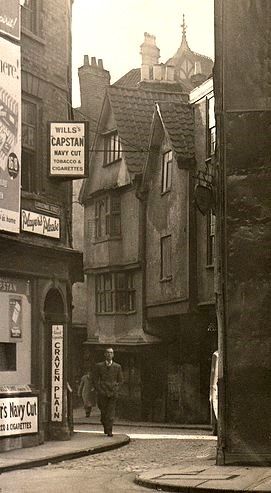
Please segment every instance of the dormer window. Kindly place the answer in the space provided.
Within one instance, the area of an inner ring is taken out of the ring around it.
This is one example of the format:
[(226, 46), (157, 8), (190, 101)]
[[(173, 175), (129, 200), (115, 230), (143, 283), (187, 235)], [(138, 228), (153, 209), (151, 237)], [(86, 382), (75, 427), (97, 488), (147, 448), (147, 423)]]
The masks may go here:
[(122, 149), (120, 139), (118, 133), (115, 131), (104, 135), (104, 165), (107, 165), (115, 162), (121, 159), (122, 155)]
[(171, 187), (172, 177), (172, 152), (171, 150), (163, 154), (162, 169), (162, 183), (161, 192), (164, 193), (170, 191)]

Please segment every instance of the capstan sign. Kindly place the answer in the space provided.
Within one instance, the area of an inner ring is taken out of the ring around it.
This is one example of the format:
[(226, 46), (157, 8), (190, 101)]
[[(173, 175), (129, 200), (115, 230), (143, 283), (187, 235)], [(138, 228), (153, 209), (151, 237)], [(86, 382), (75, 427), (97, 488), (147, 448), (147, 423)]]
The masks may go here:
[(87, 177), (88, 152), (88, 127), (87, 122), (77, 122), (72, 121), (68, 122), (50, 122), (49, 125), (49, 176), (54, 177), (71, 178), (69, 179), (79, 178)]
[(33, 396), (26, 397), (18, 397), (0, 398), (0, 437), (7, 436), (29, 434), (38, 432), (38, 398)]

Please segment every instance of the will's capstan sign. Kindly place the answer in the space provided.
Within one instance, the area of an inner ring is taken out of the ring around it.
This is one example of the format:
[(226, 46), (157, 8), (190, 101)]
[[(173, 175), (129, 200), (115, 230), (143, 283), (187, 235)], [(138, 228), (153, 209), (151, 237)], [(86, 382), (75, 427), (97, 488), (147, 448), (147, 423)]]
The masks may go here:
[(49, 156), (50, 160), (49, 165), (49, 175), (53, 177), (74, 178), (82, 178), (87, 176), (88, 152), (88, 131), (87, 122), (77, 122), (72, 121), (68, 122), (49, 122)]

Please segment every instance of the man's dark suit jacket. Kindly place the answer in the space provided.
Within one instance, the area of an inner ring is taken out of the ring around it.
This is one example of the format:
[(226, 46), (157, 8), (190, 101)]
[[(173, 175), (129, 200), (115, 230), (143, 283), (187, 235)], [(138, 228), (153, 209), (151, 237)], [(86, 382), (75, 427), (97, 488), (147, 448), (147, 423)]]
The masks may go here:
[(95, 387), (99, 395), (105, 395), (108, 397), (113, 397), (117, 398), (120, 385), (123, 383), (123, 376), (121, 366), (117, 363), (113, 361), (111, 366), (107, 366), (105, 361), (96, 364), (95, 371), (94, 379)]

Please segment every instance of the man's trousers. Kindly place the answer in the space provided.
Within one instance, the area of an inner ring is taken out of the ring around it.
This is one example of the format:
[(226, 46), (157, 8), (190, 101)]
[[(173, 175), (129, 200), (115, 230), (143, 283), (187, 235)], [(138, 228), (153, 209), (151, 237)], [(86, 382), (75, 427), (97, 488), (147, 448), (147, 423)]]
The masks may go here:
[(104, 428), (105, 435), (106, 434), (112, 434), (112, 429), (115, 415), (116, 403), (116, 398), (115, 396), (109, 397), (103, 394), (98, 396), (98, 406), (101, 412), (101, 422)]

